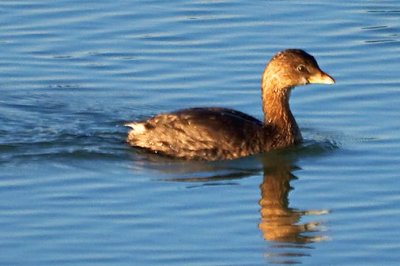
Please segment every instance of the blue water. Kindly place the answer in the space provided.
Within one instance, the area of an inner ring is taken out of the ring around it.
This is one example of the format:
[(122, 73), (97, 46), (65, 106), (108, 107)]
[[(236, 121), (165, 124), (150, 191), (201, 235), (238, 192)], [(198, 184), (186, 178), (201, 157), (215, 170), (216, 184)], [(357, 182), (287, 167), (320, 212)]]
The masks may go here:
[[(260, 265), (279, 264), (330, 265), (396, 265), (399, 260), (400, 183), (398, 171), (400, 162), (400, 76), (400, 3), (394, 0), (353, 2), (299, 1), (131, 1), (123, 0), (90, 2), (84, 1), (0, 1), (0, 265)], [(274, 53), (285, 48), (302, 48), (314, 55), (322, 68), (336, 79), (336, 85), (299, 87), (292, 94), (291, 107), (306, 140), (301, 147), (232, 161), (214, 162), (184, 162), (147, 154), (128, 147), (124, 142), (127, 131), (122, 125), (125, 121), (142, 119), (158, 113), (192, 106), (222, 106), (238, 109), (260, 118), (260, 76), (265, 64)]]

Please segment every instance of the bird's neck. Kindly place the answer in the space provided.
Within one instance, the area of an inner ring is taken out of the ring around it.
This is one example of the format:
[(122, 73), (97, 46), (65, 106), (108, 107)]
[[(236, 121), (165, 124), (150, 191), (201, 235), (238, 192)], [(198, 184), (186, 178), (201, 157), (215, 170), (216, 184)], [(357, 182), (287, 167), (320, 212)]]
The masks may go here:
[(262, 96), (264, 119), (264, 124), (273, 128), (278, 140), (275, 146), (282, 147), (301, 142), (301, 134), (295, 119), (290, 110), (289, 101), (291, 88), (282, 88), (273, 80), (263, 80), (262, 85)]

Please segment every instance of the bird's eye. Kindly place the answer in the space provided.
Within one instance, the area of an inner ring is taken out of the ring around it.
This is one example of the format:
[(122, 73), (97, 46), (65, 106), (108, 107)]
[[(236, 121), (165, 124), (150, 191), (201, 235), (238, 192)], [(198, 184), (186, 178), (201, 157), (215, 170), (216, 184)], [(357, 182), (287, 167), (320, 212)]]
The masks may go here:
[(296, 69), (298, 70), (296, 71), (302, 72), (306, 72), (307, 70), (305, 66), (301, 64), (299, 65), (298, 65)]

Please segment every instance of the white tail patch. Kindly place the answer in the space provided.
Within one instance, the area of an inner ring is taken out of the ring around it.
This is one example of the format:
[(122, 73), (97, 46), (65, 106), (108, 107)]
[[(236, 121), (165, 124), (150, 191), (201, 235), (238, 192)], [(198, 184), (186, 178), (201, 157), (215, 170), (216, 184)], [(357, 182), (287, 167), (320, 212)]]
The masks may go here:
[(133, 122), (128, 122), (130, 123), (125, 123), (124, 126), (132, 128), (132, 129), (134, 132), (134, 134), (141, 134), (145, 132), (147, 130), (144, 124), (143, 123)]

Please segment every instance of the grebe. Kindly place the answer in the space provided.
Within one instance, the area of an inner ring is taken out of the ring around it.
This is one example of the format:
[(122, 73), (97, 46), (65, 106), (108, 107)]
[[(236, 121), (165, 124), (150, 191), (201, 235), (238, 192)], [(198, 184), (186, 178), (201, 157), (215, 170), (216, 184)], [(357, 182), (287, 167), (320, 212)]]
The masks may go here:
[(125, 125), (132, 128), (128, 134), (127, 143), (132, 146), (142, 148), (154, 152), (177, 158), (199, 160), (213, 160), (232, 159), (282, 148), (301, 142), (302, 138), (301, 133), (289, 106), (290, 91), (296, 86), (310, 84), (334, 84), (335, 80), (320, 69), (314, 57), (300, 49), (287, 49), (276, 54), (266, 66), (261, 79), (261, 85), (262, 107), (264, 115), (263, 122), (249, 115), (232, 109), (215, 107), (195, 108), (184, 109), (169, 113), (159, 114), (147, 120), (127, 123)]

